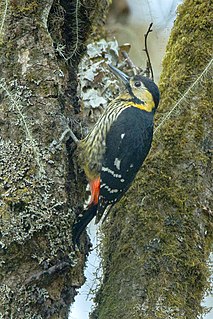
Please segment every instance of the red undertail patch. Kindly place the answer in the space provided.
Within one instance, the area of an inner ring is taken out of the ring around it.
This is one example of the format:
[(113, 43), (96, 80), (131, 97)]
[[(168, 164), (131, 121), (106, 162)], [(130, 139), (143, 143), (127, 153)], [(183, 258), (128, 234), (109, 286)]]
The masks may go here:
[(94, 180), (89, 182), (90, 185), (91, 197), (90, 201), (88, 206), (93, 205), (91, 204), (96, 205), (97, 205), (99, 200), (100, 188), (100, 177), (99, 177), (95, 179)]

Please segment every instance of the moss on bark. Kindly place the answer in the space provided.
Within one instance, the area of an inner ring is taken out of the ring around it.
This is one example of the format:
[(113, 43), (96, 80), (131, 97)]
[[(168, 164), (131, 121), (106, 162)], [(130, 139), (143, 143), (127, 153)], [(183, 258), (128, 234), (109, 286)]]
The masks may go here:
[[(182, 97), (181, 101), (177, 107), (162, 125), (156, 133), (150, 154), (127, 195), (113, 211), (110, 219), (103, 228), (104, 233), (102, 247), (104, 277), (102, 285), (96, 296), (97, 307), (90, 317), (95, 319), (122, 318), (148, 319), (159, 318), (168, 319), (189, 318), (197, 318), (204, 311), (200, 303), (209, 286), (208, 282), (209, 274), (207, 263), (212, 243), (213, 218), (211, 209), (212, 205), (212, 164), (211, 160), (212, 152), (212, 109), (210, 95), (211, 84), (209, 75), (212, 68), (208, 63), (211, 59), (211, 29), (212, 13), (210, 9), (210, 1), (195, 1), (187, 0), (179, 7), (177, 18), (167, 48), (160, 82), (161, 102), (156, 118), (158, 126), (176, 102)], [(208, 64), (208, 68), (199, 81), (195, 81)], [(191, 90), (183, 94), (195, 82)]]

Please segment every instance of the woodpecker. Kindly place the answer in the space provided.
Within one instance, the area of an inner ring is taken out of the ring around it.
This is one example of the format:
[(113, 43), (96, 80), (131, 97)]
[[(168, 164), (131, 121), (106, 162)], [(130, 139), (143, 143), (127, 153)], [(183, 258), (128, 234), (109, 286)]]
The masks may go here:
[(124, 91), (110, 103), (89, 134), (84, 139), (79, 141), (77, 151), (80, 166), (83, 168), (90, 186), (91, 196), (90, 202), (80, 218), (74, 226), (73, 233), (75, 243), (78, 243), (82, 233), (90, 221), (96, 216), (96, 224), (100, 221), (104, 213), (108, 214), (110, 210), (121, 198), (129, 188), (137, 173), (145, 159), (150, 149), (153, 135), (153, 125), (154, 115), (159, 103), (160, 95), (157, 85), (153, 81), (146, 77), (140, 75), (128, 76), (120, 70), (109, 64), (110, 70), (124, 83)]

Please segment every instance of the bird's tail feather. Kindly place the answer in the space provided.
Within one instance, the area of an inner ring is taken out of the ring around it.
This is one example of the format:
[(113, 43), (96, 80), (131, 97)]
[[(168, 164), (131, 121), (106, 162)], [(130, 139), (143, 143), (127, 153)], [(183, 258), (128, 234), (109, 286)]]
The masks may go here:
[(87, 226), (94, 217), (96, 215), (97, 207), (99, 205), (92, 205), (83, 212), (83, 216), (80, 219), (75, 225), (74, 223), (73, 230), (73, 240), (74, 244), (79, 244), (79, 240), (81, 235), (86, 228)]

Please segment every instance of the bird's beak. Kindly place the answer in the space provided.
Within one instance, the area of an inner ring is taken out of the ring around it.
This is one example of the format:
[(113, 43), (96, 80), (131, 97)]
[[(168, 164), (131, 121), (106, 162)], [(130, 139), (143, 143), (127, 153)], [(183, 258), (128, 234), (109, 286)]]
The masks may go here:
[(110, 64), (108, 64), (109, 67), (115, 76), (116, 75), (119, 79), (123, 80), (122, 81), (125, 85), (129, 83), (129, 78), (130, 80), (129, 76), (128, 76), (120, 70)]

